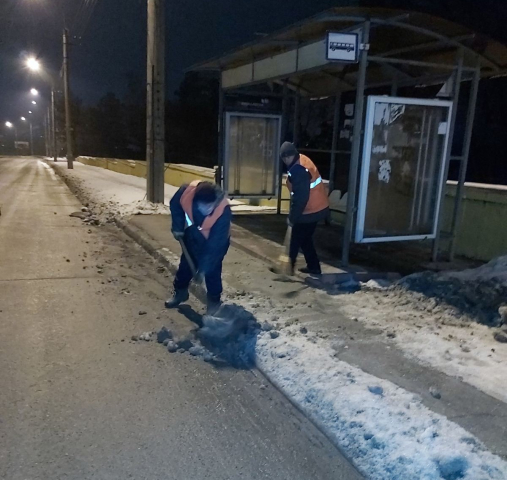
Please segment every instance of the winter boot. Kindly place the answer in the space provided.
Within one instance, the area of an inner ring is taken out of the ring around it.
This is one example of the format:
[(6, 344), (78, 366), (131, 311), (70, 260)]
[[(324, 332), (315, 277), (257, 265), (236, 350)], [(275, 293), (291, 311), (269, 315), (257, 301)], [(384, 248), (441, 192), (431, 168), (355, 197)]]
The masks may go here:
[(188, 289), (185, 289), (181, 290), (175, 289), (173, 298), (169, 299), (165, 302), (165, 307), (170, 309), (178, 307), (180, 304), (188, 300), (189, 296)]
[(322, 273), (320, 267), (318, 268), (314, 268), (304, 267), (298, 270), (303, 274), (316, 275), (321, 275)]
[(218, 311), (222, 304), (220, 298), (220, 296), (212, 296), (208, 295), (207, 298), (207, 304), (206, 315), (210, 316), (214, 316)]

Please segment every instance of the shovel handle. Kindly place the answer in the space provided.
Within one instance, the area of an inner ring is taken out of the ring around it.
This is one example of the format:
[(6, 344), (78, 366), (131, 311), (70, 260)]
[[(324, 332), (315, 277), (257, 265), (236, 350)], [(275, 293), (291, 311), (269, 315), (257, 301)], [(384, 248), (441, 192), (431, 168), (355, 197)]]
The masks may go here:
[(290, 226), (288, 226), (287, 231), (285, 236), (284, 245), (285, 254), (288, 256), (290, 251), (290, 246), (292, 234), (292, 227)]
[(183, 239), (181, 238), (180, 237), (179, 242), (180, 244), (184, 255), (190, 267), (193, 276), (195, 277), (197, 273), (197, 270), (193, 260), (190, 255), (186, 246)]

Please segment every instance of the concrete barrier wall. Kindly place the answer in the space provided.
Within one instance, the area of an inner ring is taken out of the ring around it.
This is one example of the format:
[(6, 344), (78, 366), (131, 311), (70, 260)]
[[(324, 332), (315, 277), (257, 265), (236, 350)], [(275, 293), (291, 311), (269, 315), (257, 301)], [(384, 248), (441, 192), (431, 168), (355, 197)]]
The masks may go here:
[[(214, 182), (215, 176), (215, 169), (183, 164), (166, 164), (164, 179), (165, 183), (178, 187), (184, 184), (187, 184), (194, 180), (202, 180)], [(132, 175), (146, 179), (147, 171), (146, 162), (135, 160), (125, 160), (93, 157), (78, 157), (77, 160), (84, 164), (107, 169), (120, 173)], [(277, 207), (277, 200), (260, 199), (262, 200), (252, 201), (245, 200), (244, 202), (251, 205)], [(287, 200), (282, 203), (282, 211), (288, 211), (288, 205), (289, 193), (284, 183), (282, 190), (282, 199)]]
[[(473, 259), (488, 261), (497, 256), (507, 254), (507, 187), (494, 185), (474, 184), (470, 183), (465, 185), (465, 198), (463, 203), (462, 216), (457, 243), (457, 254)], [(180, 164), (166, 164), (165, 183), (178, 187), (197, 179), (209, 181), (214, 181), (214, 169)], [(85, 164), (108, 169), (120, 173), (146, 178), (147, 169), (145, 161), (123, 160), (89, 157), (78, 157), (78, 161)], [(456, 187), (456, 182), (448, 182), (443, 214), (442, 230), (449, 233), (454, 203)], [(276, 200), (260, 200), (248, 202), (251, 204), (276, 207)], [(333, 220), (342, 224), (344, 216), (338, 212), (333, 212)], [(289, 193), (284, 184), (282, 191), (282, 199), (289, 200)], [(287, 211), (289, 205), (288, 201), (282, 201), (282, 211)], [(442, 246), (446, 248), (446, 241), (442, 240)]]
[[(456, 243), (456, 253), (473, 259), (488, 261), (498, 256), (507, 254), (507, 187), (499, 185), (494, 185), (467, 183), (465, 187), (465, 197), (463, 202), (461, 220)], [(456, 182), (448, 182), (443, 214), (442, 230), (446, 233), (450, 231), (452, 215), (456, 192)]]

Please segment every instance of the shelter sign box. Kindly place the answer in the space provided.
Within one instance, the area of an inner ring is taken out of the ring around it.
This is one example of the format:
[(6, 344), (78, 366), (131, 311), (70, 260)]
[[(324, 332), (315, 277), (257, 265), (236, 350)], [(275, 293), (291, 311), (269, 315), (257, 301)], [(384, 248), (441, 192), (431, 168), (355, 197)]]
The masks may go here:
[(358, 33), (348, 33), (328, 32), (326, 43), (326, 59), (329, 61), (333, 61), (349, 63), (358, 63)]
[(226, 113), (225, 137), (224, 186), (230, 197), (251, 198), (276, 198), (278, 194), (278, 183), (280, 172), (279, 150), (281, 134), (281, 115), (276, 115), (230, 112)]
[(443, 191), (447, 149), (449, 148), (449, 128), (452, 103), (444, 101), (380, 96), (370, 96), (368, 100), (358, 206), (358, 215), (356, 224), (355, 241), (361, 243), (431, 239), (436, 237), (437, 220)]

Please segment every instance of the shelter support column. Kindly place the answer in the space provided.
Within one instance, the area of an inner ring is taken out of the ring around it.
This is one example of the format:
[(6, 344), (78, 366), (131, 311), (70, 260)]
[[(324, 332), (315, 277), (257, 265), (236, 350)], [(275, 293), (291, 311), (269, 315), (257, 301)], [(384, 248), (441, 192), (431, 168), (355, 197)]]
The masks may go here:
[(394, 75), (391, 87), (391, 96), (395, 97), (396, 95), (397, 97), (398, 89), (398, 76), (396, 75)]
[(441, 223), (445, 201), (448, 173), (455, 128), (457, 113), (462, 77), (463, 69), (464, 52), (462, 48), (459, 48), (457, 55), (457, 64), (454, 75), (453, 96), (453, 103), (449, 128), (449, 133), (447, 150), (444, 162), (444, 175), (440, 200), (435, 228), (435, 238), (433, 242), (432, 259), (433, 262), (438, 262), (439, 248), (441, 232)]
[(225, 139), (224, 126), (224, 107), (225, 97), (223, 88), (222, 83), (222, 70), (219, 73), (219, 92), (218, 115), (218, 137), (217, 160), (217, 166), (215, 182), (223, 188), (223, 174), (224, 152), (224, 143)]
[[(283, 85), (282, 108), (282, 127), (281, 129), (282, 135), (281, 142), (286, 141), (288, 133), (288, 84), (286, 79)], [(277, 186), (278, 190), (277, 193), (277, 214), (281, 213), (282, 194), (283, 174), (282, 162), (278, 158), (279, 168), (278, 184)]]
[(330, 168), (329, 179), (329, 195), (334, 189), (334, 182), (336, 166), (336, 155), (338, 139), (338, 134), (340, 118), (341, 102), (341, 92), (339, 89), (335, 98), (334, 108), (333, 125)]
[(473, 76), (470, 93), (463, 149), (460, 165), (458, 183), (455, 198), (454, 208), (451, 226), (451, 236), (449, 250), (449, 260), (453, 262), (455, 254), (457, 231), (459, 227), (462, 207), (464, 187), (465, 182), (474, 123), (481, 69), (481, 64), (479, 58), (476, 70)]
[(298, 88), (296, 92), (294, 104), (294, 114), (293, 137), (293, 141), (292, 143), (297, 146), (299, 140), (299, 136), (300, 110), (300, 104), (301, 96)]
[(353, 139), (350, 163), (348, 186), (346, 216), (346, 221), (342, 247), (342, 266), (348, 266), (349, 262), (350, 246), (356, 210), (356, 196), (359, 161), (361, 149), (364, 109), (364, 97), (368, 59), (368, 50), (370, 31), (370, 21), (365, 21), (362, 30), (362, 38), (359, 65), (359, 70), (355, 105), (354, 118)]

